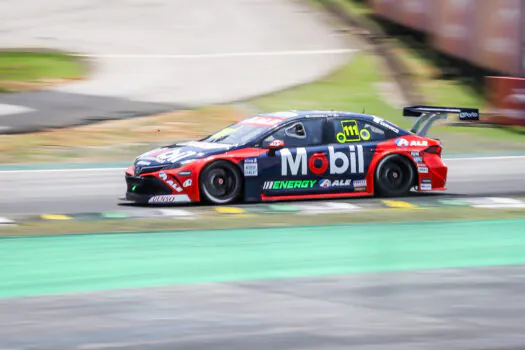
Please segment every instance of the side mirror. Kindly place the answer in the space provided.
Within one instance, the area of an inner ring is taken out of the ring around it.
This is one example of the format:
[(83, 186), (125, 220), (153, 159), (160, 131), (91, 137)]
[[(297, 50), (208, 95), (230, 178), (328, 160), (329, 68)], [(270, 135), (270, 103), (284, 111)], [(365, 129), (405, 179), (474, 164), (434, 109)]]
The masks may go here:
[(274, 140), (270, 142), (268, 146), (269, 151), (269, 155), (275, 155), (275, 152), (285, 147), (284, 141), (280, 140)]

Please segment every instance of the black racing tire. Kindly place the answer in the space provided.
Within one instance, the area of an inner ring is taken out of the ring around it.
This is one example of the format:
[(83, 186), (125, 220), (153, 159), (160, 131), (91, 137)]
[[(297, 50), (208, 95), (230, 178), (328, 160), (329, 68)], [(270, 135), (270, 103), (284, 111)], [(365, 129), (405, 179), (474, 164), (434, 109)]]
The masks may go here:
[(218, 160), (207, 165), (202, 171), (199, 178), (199, 186), (202, 198), (206, 202), (216, 204), (228, 204), (237, 201), (242, 193), (243, 181), (241, 173), (238, 167), (229, 161), (222, 160)]
[(389, 155), (380, 160), (375, 172), (374, 180), (376, 193), (382, 197), (397, 197), (407, 195), (415, 184), (416, 174), (413, 164), (408, 158), (398, 155)]

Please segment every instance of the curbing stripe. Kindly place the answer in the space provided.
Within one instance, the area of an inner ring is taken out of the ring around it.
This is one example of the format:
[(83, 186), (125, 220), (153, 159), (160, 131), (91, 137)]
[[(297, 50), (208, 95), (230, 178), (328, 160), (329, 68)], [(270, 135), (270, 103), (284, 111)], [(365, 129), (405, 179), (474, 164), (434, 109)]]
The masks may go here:
[(246, 210), (242, 208), (236, 207), (223, 206), (219, 207), (215, 207), (214, 210), (219, 213), (222, 214), (242, 214), (246, 213)]
[(197, 215), (187, 210), (179, 209), (160, 209), (161, 214), (164, 216), (168, 217), (187, 218), (191, 218), (196, 216)]
[(363, 210), (370, 211), (409, 210), (430, 208), (434, 206), (449, 207), (456, 207), (460, 206), (492, 210), (505, 209), (525, 209), (525, 198), (495, 197), (463, 197), (451, 199), (434, 199), (424, 202), (419, 199), (406, 201), (394, 200), (383, 200), (371, 203), (365, 203), (361, 205), (345, 202), (328, 202), (289, 204), (262, 204), (243, 207), (227, 206), (218, 206), (211, 209), (204, 208), (200, 211), (176, 208), (133, 210), (128, 210), (113, 212), (76, 213), (66, 214), (46, 214), (17, 216), (13, 218), (0, 217), (0, 225), (39, 221), (65, 221), (69, 220), (82, 221), (167, 218), (180, 219), (193, 219), (199, 217), (212, 216), (216, 214), (227, 216), (244, 216), (280, 214), (306, 215), (311, 214), (354, 213)]
[(416, 205), (415, 204), (404, 201), (394, 200), (382, 200), (382, 204), (383, 203), (389, 207), (392, 208), (412, 209), (415, 209), (420, 207)]
[(40, 217), (45, 220), (56, 221), (67, 220), (71, 220), (72, 218), (71, 216), (60, 214), (44, 214), (40, 215)]
[(101, 213), (101, 216), (106, 219), (123, 219), (128, 218), (131, 216), (127, 213), (125, 212), (103, 212), (105, 213)]
[(14, 223), (16, 222), (12, 220), (4, 217), (0, 217), (0, 225), (16, 224)]
[(300, 208), (299, 214), (310, 214), (343, 213), (357, 211), (363, 209), (362, 207), (350, 203), (338, 202), (324, 202), (326, 203), (312, 204), (306, 204), (298, 205), (299, 210)]

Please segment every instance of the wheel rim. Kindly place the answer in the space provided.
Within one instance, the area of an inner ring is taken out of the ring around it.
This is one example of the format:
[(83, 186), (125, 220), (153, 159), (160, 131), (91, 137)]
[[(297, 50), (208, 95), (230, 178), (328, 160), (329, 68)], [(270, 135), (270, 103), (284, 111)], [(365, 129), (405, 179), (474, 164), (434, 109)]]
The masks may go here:
[(405, 174), (404, 167), (396, 163), (392, 162), (387, 162), (384, 166), (381, 171), (380, 178), (383, 185), (385, 187), (389, 190), (393, 190), (401, 188), (405, 185), (407, 176)]
[(204, 183), (204, 187), (209, 196), (214, 198), (214, 199), (223, 201), (228, 199), (235, 195), (236, 185), (236, 181), (235, 174), (230, 169), (222, 168), (216, 168), (210, 170), (206, 175)]

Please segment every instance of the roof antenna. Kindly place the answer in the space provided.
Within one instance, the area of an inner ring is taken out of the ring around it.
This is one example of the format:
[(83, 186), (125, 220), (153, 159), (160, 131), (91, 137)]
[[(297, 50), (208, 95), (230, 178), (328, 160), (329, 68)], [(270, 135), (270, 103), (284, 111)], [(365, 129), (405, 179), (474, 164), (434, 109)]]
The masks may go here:
[(365, 114), (365, 107), (363, 107), (363, 111), (362, 114)]

